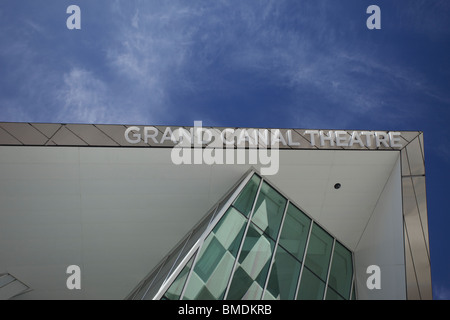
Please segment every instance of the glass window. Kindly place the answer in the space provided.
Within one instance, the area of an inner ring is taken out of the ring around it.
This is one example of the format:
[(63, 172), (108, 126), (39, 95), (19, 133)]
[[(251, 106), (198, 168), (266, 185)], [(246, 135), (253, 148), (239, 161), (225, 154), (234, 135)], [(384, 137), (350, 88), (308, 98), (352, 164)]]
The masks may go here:
[(188, 275), (195, 257), (195, 253), (193, 256), (185, 266), (179, 274), (166, 292), (163, 298), (170, 300), (177, 300), (179, 299), (181, 294)]
[[(200, 248), (195, 248), (197, 256), (186, 262), (181, 271), (168, 287), (161, 299), (172, 300), (179, 299), (183, 291), (182, 299), (193, 300), (210, 299), (223, 299), (227, 291), (227, 299), (233, 300), (244, 299), (278, 299), (282, 300), (295, 299), (356, 299), (356, 289), (352, 281), (354, 276), (352, 253), (263, 179), (255, 173), (250, 178), (231, 205), (224, 207), (236, 189), (243, 185), (242, 179), (178, 245), (145, 280), (134, 292), (133, 299), (152, 299), (170, 274), (174, 271), (205, 231), (209, 224), (217, 214), (227, 210), (208, 235)], [(286, 212), (282, 228), (281, 223)], [(251, 222), (248, 217), (252, 214)]]
[(325, 287), (325, 283), (321, 280), (307, 268), (304, 266), (298, 294), (297, 295), (297, 300), (323, 300), (324, 291)]
[(297, 286), (301, 265), (295, 258), (281, 247), (278, 245), (275, 257), (272, 267), (269, 280), (266, 291), (264, 295), (264, 299), (269, 300), (275, 299), (280, 300), (291, 300), (295, 298), (296, 286)]
[(178, 252), (172, 252), (166, 259), (161, 267), (157, 272), (154, 277), (152, 276), (147, 280), (145, 285), (141, 289), (138, 296), (136, 296), (137, 299), (141, 299), (148, 300), (153, 299), (154, 295), (158, 292), (160, 288), (166, 279), (166, 278), (178, 256)]
[(306, 246), (307, 239), (311, 221), (308, 217), (291, 203), (290, 203), (288, 208), (280, 237), (279, 244), (288, 251), (301, 261), (303, 260), (304, 251)]
[(344, 300), (338, 293), (331, 288), (329, 287), (327, 287), (326, 300)]
[(224, 255), (226, 250), (217, 239), (216, 237), (212, 237), (208, 244), (208, 250), (207, 254), (203, 254), (196, 264), (195, 273), (206, 283), (210, 276), (214, 271), (217, 266)]
[(235, 191), (242, 183), (245, 178), (242, 178), (242, 179), (237, 185), (233, 187), (231, 191), (229, 191), (227, 195), (226, 195), (224, 199), (219, 202), (217, 211), (220, 211), (226, 203), (233, 195)]
[(352, 255), (350, 251), (346, 249), (343, 245), (336, 241), (333, 255), (332, 262), (328, 284), (330, 286), (341, 295), (346, 299), (348, 299), (350, 295), (352, 280), (353, 271), (352, 260)]
[(267, 183), (263, 182), (256, 204), (254, 213), (252, 219), (252, 221), (273, 239), (277, 239), (278, 233), (283, 215), (287, 201), (284, 197), (269, 185)]
[[(355, 297), (355, 289), (351, 295), (353, 272), (352, 253), (299, 209), (273, 188), (255, 173), (217, 224), (206, 238), (195, 259), (191, 258), (161, 299), (179, 299), (184, 289), (183, 299), (192, 300), (211, 299), (223, 299), (227, 291), (227, 299), (234, 300), (259, 299), (277, 299), (284, 300), (293, 299), (297, 296), (297, 300), (347, 299)], [(195, 232), (204, 230), (210, 219), (205, 219), (192, 233), (180, 257), (184, 256), (202, 232)], [(173, 257), (169, 257), (163, 265), (161, 271), (169, 267), (173, 270), (179, 262), (173, 263)], [(254, 206), (254, 211), (250, 222), (248, 218)], [(154, 277), (162, 281), (166, 277)], [(286, 212), (282, 229), (283, 213)], [(238, 249), (241, 248), (237, 262)], [(279, 236), (278, 246), (275, 240)], [(299, 283), (298, 293), (295, 292)], [(299, 282), (303, 264), (303, 271)], [(159, 288), (159, 281), (155, 287)], [(263, 296), (265, 284), (267, 286)]]
[(316, 224), (313, 224), (305, 261), (305, 265), (312, 271), (320, 278), (324, 281), (326, 281), (327, 274), (329, 266), (333, 242), (333, 238), (329, 234)]
[(225, 292), (232, 269), (245, 228), (247, 221), (236, 209), (230, 208), (210, 234), (205, 240), (186, 289), (183, 299), (194, 299), (199, 300), (206, 299), (210, 300), (215, 299), (222, 299)]
[(232, 280), (228, 294), (227, 299), (232, 300), (236, 300), (261, 299), (262, 294), (270, 263), (274, 247), (274, 241), (264, 235), (258, 228), (251, 224), (245, 238), (237, 267)]
[(251, 211), (254, 201), (258, 188), (261, 178), (255, 174), (254, 174), (250, 180), (233, 203), (233, 206), (237, 209), (243, 214), (248, 217)]

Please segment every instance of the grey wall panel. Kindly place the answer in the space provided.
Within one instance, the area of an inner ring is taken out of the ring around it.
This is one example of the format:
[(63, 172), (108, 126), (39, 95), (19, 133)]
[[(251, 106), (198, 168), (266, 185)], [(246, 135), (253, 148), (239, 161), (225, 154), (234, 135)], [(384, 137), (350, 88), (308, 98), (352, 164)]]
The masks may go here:
[(431, 267), (429, 246), (428, 217), (426, 198), (425, 168), (423, 142), (423, 134), (421, 133), (409, 141), (409, 143), (401, 152), (403, 166), (407, 165), (410, 170), (403, 170), (402, 177), (404, 226), (405, 230), (405, 246), (407, 278), (408, 299), (432, 299)]

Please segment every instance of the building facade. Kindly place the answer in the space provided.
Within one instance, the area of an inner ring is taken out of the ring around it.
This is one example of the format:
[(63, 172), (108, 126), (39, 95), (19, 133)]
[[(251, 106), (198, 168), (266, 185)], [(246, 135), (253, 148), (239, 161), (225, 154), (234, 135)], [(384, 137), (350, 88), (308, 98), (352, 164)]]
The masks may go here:
[[(23, 123), (0, 123), (0, 274), (6, 280), (0, 286), (2, 297), (20, 299), (347, 299), (432, 299), (427, 215), (423, 133), (347, 130), (266, 129), (201, 127), (197, 123), (192, 127), (60, 124)], [(67, 266), (80, 266), (82, 288), (69, 290)], [(378, 287), (371, 287), (372, 273), (379, 275)]]

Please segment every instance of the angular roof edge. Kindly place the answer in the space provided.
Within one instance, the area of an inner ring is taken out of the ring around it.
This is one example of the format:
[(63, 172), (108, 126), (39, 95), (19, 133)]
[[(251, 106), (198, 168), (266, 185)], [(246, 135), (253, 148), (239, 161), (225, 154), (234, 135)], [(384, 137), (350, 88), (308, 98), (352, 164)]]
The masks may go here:
[[(198, 146), (221, 147), (225, 145), (224, 140), (230, 141), (234, 140), (234, 146), (238, 148), (244, 148), (253, 145), (259, 148), (274, 148), (274, 144), (280, 149), (374, 150), (402, 150), (415, 139), (423, 134), (421, 131), (394, 131), (360, 130), (310, 129), (282, 128), (268, 128), (202, 127), (201, 122), (195, 122), (194, 126), (127, 125), (111, 124), (68, 124), (46, 123), (12, 122), (0, 122), (0, 145), (27, 146), (72, 146), (87, 147), (91, 146), (100, 147), (174, 147), (180, 142), (173, 136), (196, 137), (199, 129), (205, 132), (203, 138), (207, 140), (201, 142)], [(223, 139), (219, 145), (215, 144), (216, 138)], [(192, 145), (198, 140), (193, 138)]]

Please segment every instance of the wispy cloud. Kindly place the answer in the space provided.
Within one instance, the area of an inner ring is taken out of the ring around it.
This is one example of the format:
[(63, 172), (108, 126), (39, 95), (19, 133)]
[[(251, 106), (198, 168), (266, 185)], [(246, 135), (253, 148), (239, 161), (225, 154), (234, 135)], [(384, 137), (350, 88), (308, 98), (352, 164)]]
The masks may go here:
[(60, 102), (62, 107), (59, 111), (55, 119), (59, 122), (81, 122), (96, 123), (108, 121), (109, 112), (108, 111), (109, 103), (106, 98), (109, 96), (108, 89), (105, 83), (95, 77), (93, 73), (80, 68), (74, 68), (63, 75), (63, 85), (56, 93), (56, 99)]
[(450, 300), (450, 288), (442, 286), (443, 285), (434, 285), (433, 293), (435, 301), (436, 300)]
[(58, 81), (58, 76), (53, 73), (46, 62), (42, 60), (41, 52), (35, 48), (33, 41), (35, 37), (41, 36), (44, 32), (44, 28), (38, 24), (30, 20), (22, 19), (20, 25), (15, 28), (12, 26), (5, 27), (0, 37), (0, 64), (2, 71), (2, 76), (0, 80), (0, 121), (41, 121), (40, 116), (48, 116), (48, 107), (54, 103), (49, 101), (47, 95)]
[[(57, 65), (42, 60), (49, 48), (41, 48), (39, 43), (32, 44), (24, 38), (16, 40), (5, 34), (0, 37), (5, 45), (0, 48), (1, 59), (11, 64), (12, 78), (21, 75), (20, 94), (16, 94), (16, 104), (23, 105), (36, 101), (48, 109), (47, 115), (57, 115), (50, 121), (109, 122), (169, 123), (182, 120), (177, 114), (198, 115), (220, 125), (222, 114), (215, 109), (215, 105), (226, 107), (229, 114), (237, 114), (257, 103), (267, 112), (276, 107), (276, 101), (270, 104), (260, 97), (267, 94), (267, 88), (281, 90), (290, 98), (283, 102), (286, 126), (352, 126), (351, 119), (362, 117), (369, 121), (397, 124), (400, 112), (403, 118), (415, 117), (427, 106), (423, 102), (419, 104), (415, 98), (418, 93), (440, 103), (448, 104), (450, 96), (429, 82), (425, 75), (394, 60), (383, 60), (383, 51), (360, 35), (364, 25), (355, 27), (355, 18), (339, 5), (331, 5), (327, 2), (251, 1), (238, 2), (220, 1), (209, 2), (199, 1), (115, 1), (105, 3), (104, 25), (108, 26), (108, 34), (97, 34), (91, 30), (64, 34), (68, 40), (78, 44), (75, 51), (63, 51), (64, 42), (57, 45), (64, 59)], [(25, 29), (53, 45), (56, 37), (45, 38), (51, 28), (28, 17), (25, 21)], [(433, 10), (449, 8), (444, 2), (438, 1)], [(31, 119), (34, 111), (27, 106), (22, 106), (25, 113), (29, 110)], [(14, 56), (21, 56), (20, 62), (13, 67)], [(15, 100), (9, 97), (8, 104), (13, 106)], [(369, 115), (384, 114), (383, 119)], [(235, 105), (226, 104), (231, 97)]]
[(124, 84), (129, 92), (132, 101), (122, 101), (126, 104), (131, 104), (145, 114), (151, 113), (154, 120), (158, 121), (167, 114), (170, 101), (167, 91), (174, 87), (189, 86), (188, 76), (181, 73), (180, 69), (186, 64), (190, 62), (185, 59), (190, 53), (192, 42), (192, 30), (196, 28), (193, 19), (195, 12), (187, 6), (180, 7), (171, 3), (163, 2), (158, 6), (142, 4), (128, 15), (124, 13), (124, 3), (116, 3), (115, 8), (121, 18), (117, 23), (117, 33), (106, 49), (106, 60), (112, 74)]

